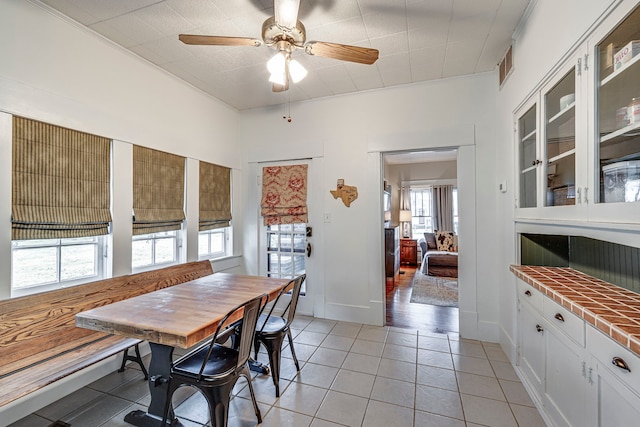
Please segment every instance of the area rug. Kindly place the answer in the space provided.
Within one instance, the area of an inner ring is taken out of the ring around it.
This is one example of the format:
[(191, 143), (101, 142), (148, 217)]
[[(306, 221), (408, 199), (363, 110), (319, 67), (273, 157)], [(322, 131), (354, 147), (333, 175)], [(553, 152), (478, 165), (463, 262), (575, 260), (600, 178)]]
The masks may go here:
[(417, 270), (412, 282), (412, 292), (410, 300), (411, 303), (416, 303), (452, 307), (458, 307), (458, 284), (456, 278), (430, 276), (424, 274)]

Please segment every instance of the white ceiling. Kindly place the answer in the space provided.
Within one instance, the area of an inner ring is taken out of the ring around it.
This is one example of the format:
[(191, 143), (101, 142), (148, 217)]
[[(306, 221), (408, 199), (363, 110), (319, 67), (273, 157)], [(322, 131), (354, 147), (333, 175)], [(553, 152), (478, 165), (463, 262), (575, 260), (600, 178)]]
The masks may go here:
[(381, 53), (378, 61), (371, 66), (318, 57), (312, 57), (299, 50), (293, 54), (309, 71), (307, 77), (284, 93), (272, 93), (265, 63), (275, 52), (264, 45), (260, 47), (188, 46), (178, 40), (179, 33), (261, 38), (262, 21), (273, 15), (273, 0), (40, 0), (54, 9), (239, 110), (437, 79), (493, 71), (510, 44), (512, 35), (530, 0), (301, 0), (299, 18), (307, 28), (307, 39), (376, 48)]

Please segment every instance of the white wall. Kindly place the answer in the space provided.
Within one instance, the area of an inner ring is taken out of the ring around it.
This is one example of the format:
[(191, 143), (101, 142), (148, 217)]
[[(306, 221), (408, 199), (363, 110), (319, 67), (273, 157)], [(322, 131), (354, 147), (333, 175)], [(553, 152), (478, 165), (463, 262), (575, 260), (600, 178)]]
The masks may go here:
[[(241, 224), (241, 155), (236, 146), (239, 124), (237, 111), (208, 96), (78, 25), (38, 4), (22, 1), (0, 1), (0, 113), (2, 125), (0, 132), (0, 168), (2, 180), (0, 186), (0, 217), (3, 221), (0, 230), (0, 299), (10, 296), (11, 139), (10, 126), (10, 113), (114, 139), (114, 215), (118, 220), (114, 225), (114, 274), (130, 273), (131, 219), (131, 144), (141, 145), (234, 168), (234, 208)], [(191, 240), (187, 242), (187, 259), (194, 260), (197, 253), (197, 242), (193, 237), (198, 221), (190, 221), (187, 225)], [(191, 180), (187, 187), (188, 202), (197, 196), (197, 181)], [(235, 234), (240, 248), (241, 232)], [(188, 161), (192, 169), (198, 162)]]
[[(324, 212), (331, 215), (331, 222), (324, 224), (325, 274), (323, 286), (324, 296), (324, 315), (330, 318), (381, 324), (383, 320), (384, 286), (382, 247), (381, 178), (381, 152), (414, 149), (466, 146), (463, 165), (471, 164), (471, 170), (479, 170), (468, 178), (467, 195), (471, 205), (467, 212), (477, 208), (484, 223), (476, 231), (475, 216), (461, 215), (461, 220), (467, 221), (468, 241), (483, 241), (481, 251), (474, 247), (464, 255), (473, 259), (467, 265), (478, 265), (477, 274), (469, 274), (468, 281), (470, 285), (468, 305), (462, 309), (466, 314), (467, 336), (477, 337), (477, 324), (482, 323), (482, 339), (497, 340), (498, 296), (495, 278), (499, 260), (489, 254), (495, 253), (493, 234), (497, 226), (493, 209), (496, 196), (494, 152), (496, 77), (492, 73), (328, 98), (291, 105), (292, 123), (282, 120), (280, 106), (242, 112), (240, 137), (245, 150), (244, 159), (250, 162), (323, 156), (324, 162), (322, 190), (318, 196), (323, 199)], [(330, 195), (329, 190), (334, 189), (338, 178), (345, 178), (345, 184), (358, 186), (359, 198), (348, 208)], [(476, 306), (476, 276), (484, 299)], [(476, 206), (476, 194), (485, 199), (481, 205)], [(259, 218), (246, 216), (245, 222), (257, 222)]]

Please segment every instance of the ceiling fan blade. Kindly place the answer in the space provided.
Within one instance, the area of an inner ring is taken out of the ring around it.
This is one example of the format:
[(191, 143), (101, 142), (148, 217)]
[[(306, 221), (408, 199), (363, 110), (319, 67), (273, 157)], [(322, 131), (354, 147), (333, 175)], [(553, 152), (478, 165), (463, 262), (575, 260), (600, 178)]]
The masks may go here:
[(305, 52), (310, 55), (330, 58), (347, 61), (365, 64), (373, 64), (378, 58), (380, 52), (376, 49), (325, 42), (313, 41), (305, 44)]
[(209, 45), (232, 46), (252, 46), (257, 47), (262, 45), (262, 41), (257, 39), (245, 37), (212, 36), (202, 35), (196, 35), (180, 34), (178, 39), (182, 42), (189, 45)]
[(285, 85), (281, 85), (276, 83), (272, 83), (272, 92), (283, 92), (288, 90), (288, 80)]
[(300, 3), (300, 0), (274, 0), (275, 22), (281, 27), (291, 29), (295, 28), (298, 19), (298, 15)]

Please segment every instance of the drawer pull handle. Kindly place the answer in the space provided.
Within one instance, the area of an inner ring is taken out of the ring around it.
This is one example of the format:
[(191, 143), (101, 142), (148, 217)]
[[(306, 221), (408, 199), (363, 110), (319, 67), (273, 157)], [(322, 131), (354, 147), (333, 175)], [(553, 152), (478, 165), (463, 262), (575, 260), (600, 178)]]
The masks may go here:
[(561, 313), (556, 313), (554, 317), (556, 319), (562, 322), (566, 321), (565, 320)]
[(544, 330), (542, 326), (538, 324), (536, 324), (536, 328), (537, 332), (543, 332)]
[(629, 367), (625, 361), (622, 358), (618, 357), (613, 357), (612, 362), (612, 364), (616, 366), (621, 369), (628, 370), (626, 371), (631, 372), (630, 368)]
[(531, 291), (528, 290), (524, 292), (524, 294), (530, 297), (531, 295), (532, 297), (532, 295)]

